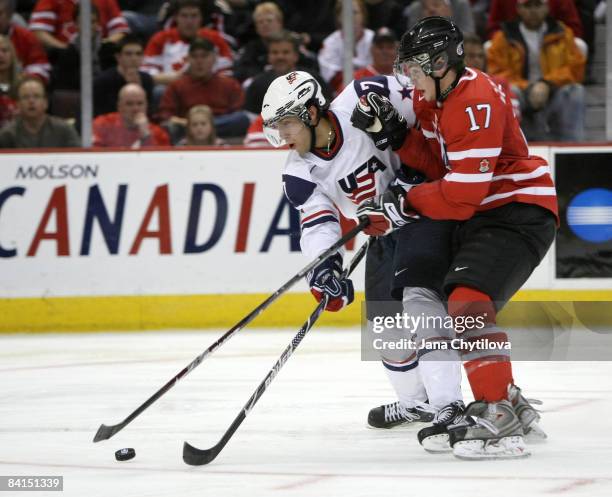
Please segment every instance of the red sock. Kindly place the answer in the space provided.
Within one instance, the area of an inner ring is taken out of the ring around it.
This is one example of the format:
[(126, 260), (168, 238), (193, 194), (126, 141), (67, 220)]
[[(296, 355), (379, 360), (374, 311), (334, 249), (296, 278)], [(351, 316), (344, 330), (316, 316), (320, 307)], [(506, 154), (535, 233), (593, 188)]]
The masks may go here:
[(497, 402), (507, 398), (507, 388), (509, 384), (513, 383), (512, 372), (512, 368), (510, 360), (503, 360), (493, 361), (481, 359), (477, 359), (463, 363), (475, 400), (483, 400), (489, 402)]
[[(489, 402), (496, 402), (507, 398), (507, 386), (513, 382), (512, 375), (512, 367), (509, 358), (505, 356), (475, 359), (465, 362), (464, 366), (475, 400), (483, 400)], [(467, 315), (480, 316), (487, 315), (487, 323), (495, 324), (496, 313), (493, 303), (488, 295), (474, 288), (459, 286), (452, 291), (448, 300), (448, 309), (451, 316)]]

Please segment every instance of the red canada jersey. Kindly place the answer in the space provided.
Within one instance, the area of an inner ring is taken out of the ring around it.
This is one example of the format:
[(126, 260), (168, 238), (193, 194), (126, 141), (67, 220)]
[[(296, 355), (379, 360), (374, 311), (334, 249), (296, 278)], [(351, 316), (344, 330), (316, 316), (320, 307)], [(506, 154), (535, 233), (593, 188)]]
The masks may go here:
[[(31, 31), (45, 31), (50, 33), (62, 42), (71, 42), (78, 31), (74, 15), (78, 0), (38, 0), (31, 15), (29, 27)], [(129, 27), (121, 12), (116, 0), (92, 0), (99, 12), (99, 17), (98, 21), (101, 27), (102, 37), (106, 38), (116, 34), (129, 32)]]
[[(187, 59), (190, 41), (183, 39), (176, 28), (170, 28), (154, 34), (145, 47), (142, 70), (153, 76), (160, 73), (175, 72), (183, 72), (187, 66)], [(207, 28), (200, 28), (196, 36), (210, 40), (217, 49), (217, 60), (213, 69), (216, 72), (230, 69), (233, 63), (233, 55), (228, 44), (218, 32)]]
[(269, 147), (270, 144), (265, 136), (263, 128), (263, 118), (258, 114), (254, 121), (252, 121), (247, 131), (247, 133), (242, 144), (248, 147), (254, 148), (263, 147)]
[(17, 56), (23, 68), (24, 72), (30, 75), (39, 77), (45, 84), (48, 83), (51, 67), (48, 61), (47, 55), (41, 43), (34, 34), (25, 28), (17, 25), (11, 25), (9, 35)]
[(399, 152), (402, 162), (423, 172), (433, 181), (413, 187), (407, 194), (407, 200), (416, 211), (432, 219), (469, 219), (476, 212), (492, 209), (513, 202), (519, 202), (537, 205), (549, 210), (558, 217), (557, 196), (549, 165), (543, 158), (529, 155), (528, 146), (513, 111), (510, 96), (486, 74), (468, 67), (458, 83), (442, 104), (426, 102), (421, 92), (415, 90), (414, 107), (416, 117), (420, 124), (420, 132), (413, 128)]

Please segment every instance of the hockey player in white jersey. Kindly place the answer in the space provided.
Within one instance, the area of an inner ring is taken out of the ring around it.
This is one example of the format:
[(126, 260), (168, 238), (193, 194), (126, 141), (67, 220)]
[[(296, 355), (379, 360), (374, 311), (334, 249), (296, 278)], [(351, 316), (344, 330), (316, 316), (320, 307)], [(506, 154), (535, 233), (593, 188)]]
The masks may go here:
[[(275, 146), (288, 145), (291, 149), (284, 169), (283, 182), (286, 196), (301, 213), (301, 249), (306, 256), (313, 258), (325, 250), (341, 236), (339, 213), (355, 220), (357, 207), (365, 200), (382, 194), (390, 187), (407, 189), (424, 179), (406, 169), (392, 150), (401, 144), (406, 129), (398, 129), (398, 137), (388, 127), (374, 143), (365, 133), (351, 126), (351, 115), (358, 101), (368, 95), (370, 100), (363, 105), (376, 105), (378, 101), (371, 98), (372, 93), (387, 97), (409, 125), (415, 124), (411, 91), (400, 86), (393, 77), (379, 76), (352, 82), (329, 106), (316, 81), (307, 72), (295, 71), (273, 80), (264, 98), (262, 112), (266, 137)], [(393, 315), (404, 310), (413, 314), (446, 315), (439, 293), (441, 280), (449, 265), (454, 222), (435, 222), (415, 219), (405, 219), (406, 226), (390, 234), (382, 233), (371, 242), (367, 255), (365, 287), (368, 319), (381, 314)], [(442, 412), (453, 417), (462, 411), (459, 358), (453, 350), (429, 354), (420, 359), (414, 350), (384, 351), (381, 361), (400, 400), (371, 410), (368, 417), (369, 426), (384, 428), (416, 421), (430, 421)], [(331, 297), (326, 310), (337, 311), (353, 301), (353, 286), (351, 280), (341, 279), (342, 255), (338, 254), (316, 268), (309, 276), (311, 291), (319, 301), (325, 292)], [(417, 330), (417, 340), (446, 340), (451, 338), (449, 330)], [(387, 330), (389, 339), (397, 338), (398, 331), (413, 337), (408, 330)], [(444, 442), (427, 447), (434, 449), (445, 446)]]

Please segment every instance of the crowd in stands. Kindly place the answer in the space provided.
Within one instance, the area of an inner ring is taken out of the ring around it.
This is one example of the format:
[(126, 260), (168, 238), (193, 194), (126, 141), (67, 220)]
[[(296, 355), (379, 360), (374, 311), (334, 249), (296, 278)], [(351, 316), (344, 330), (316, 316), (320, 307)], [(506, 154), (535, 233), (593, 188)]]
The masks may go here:
[[(294, 70), (308, 70), (320, 83), (328, 99), (343, 90), (344, 39), (341, 28), (342, 0), (295, 1), (291, 0), (92, 0), (93, 144), (100, 147), (190, 146), (240, 144), (253, 147), (266, 146), (259, 114), (266, 88), (275, 78)], [(510, 95), (527, 140), (550, 141), (584, 141), (585, 88), (594, 51), (595, 12), (602, 9), (603, 0), (353, 0), (354, 35), (353, 60), (356, 79), (391, 73), (399, 40), (409, 27), (423, 17), (437, 15), (452, 18), (464, 32), (466, 65), (489, 73), (502, 93)], [(0, 0), (0, 148), (80, 147), (80, 9), (78, 0)]]

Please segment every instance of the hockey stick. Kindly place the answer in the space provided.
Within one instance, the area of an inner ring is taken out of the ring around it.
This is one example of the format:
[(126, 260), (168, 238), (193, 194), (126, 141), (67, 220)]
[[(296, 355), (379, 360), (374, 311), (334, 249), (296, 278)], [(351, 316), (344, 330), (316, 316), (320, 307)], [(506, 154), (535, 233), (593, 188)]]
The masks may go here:
[[(321, 301), (284, 351), (237, 416), (217, 444), (208, 449), (199, 449), (184, 441), (183, 458), (184, 462), (190, 465), (202, 465), (207, 464), (214, 460), (237, 430), (284, 365), (320, 316), (328, 301), (328, 295), (324, 295)], [(369, 242), (369, 238), (355, 254), (347, 267), (343, 272), (343, 277), (350, 275), (366, 253)]]
[(169, 390), (180, 380), (194, 369), (210, 355), (234, 335), (248, 324), (272, 303), (314, 268), (336, 252), (346, 243), (352, 239), (364, 229), (369, 223), (369, 219), (364, 218), (352, 229), (310, 263), (302, 269), (258, 306), (254, 309), (184, 368), (120, 423), (113, 425), (100, 425), (93, 439), (94, 443), (111, 438), (131, 422), (152, 404)]

